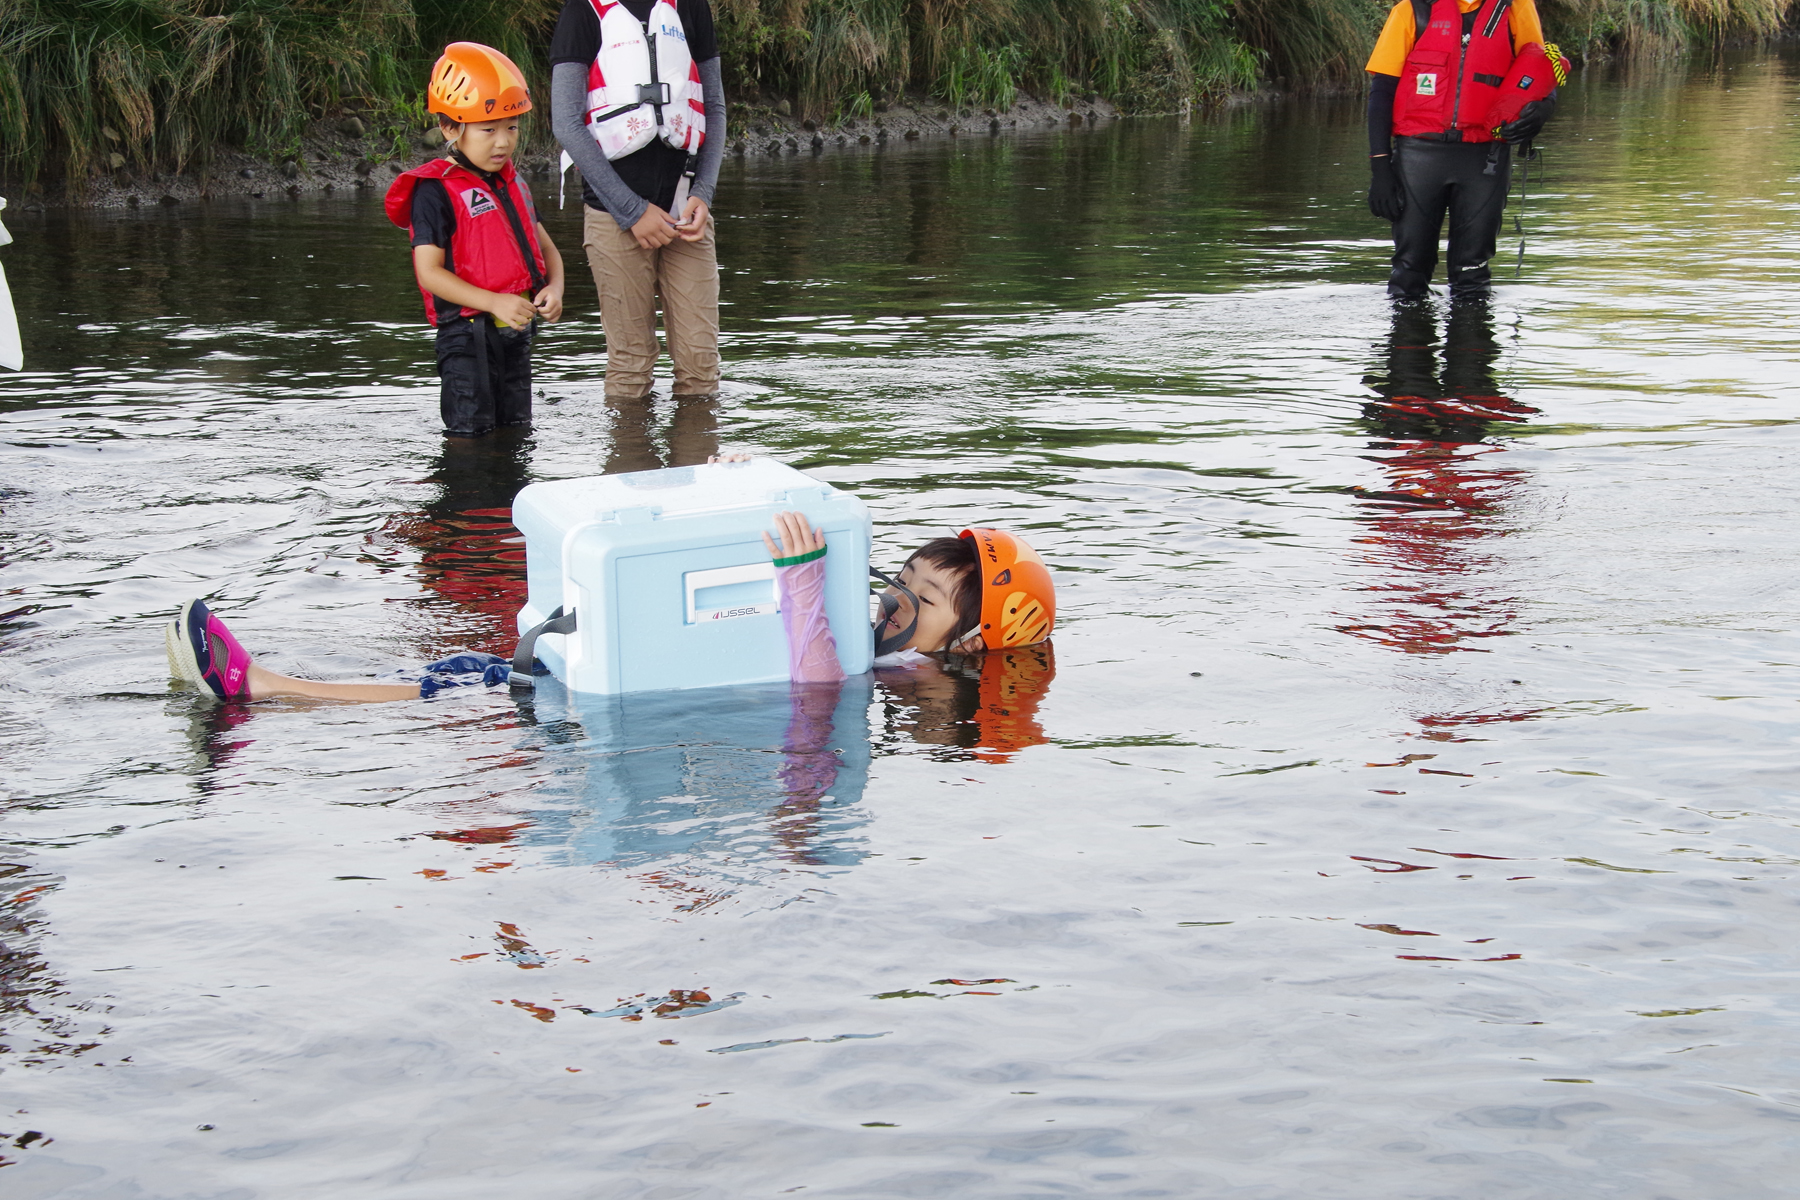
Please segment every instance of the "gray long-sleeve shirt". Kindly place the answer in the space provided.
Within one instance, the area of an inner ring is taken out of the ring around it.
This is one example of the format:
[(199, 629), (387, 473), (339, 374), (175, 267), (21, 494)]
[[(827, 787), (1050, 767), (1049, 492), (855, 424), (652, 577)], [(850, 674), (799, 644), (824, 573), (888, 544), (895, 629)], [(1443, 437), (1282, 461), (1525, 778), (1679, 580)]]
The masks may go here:
[[(628, 229), (642, 217), (652, 202), (626, 185), (591, 135), (586, 125), (587, 67), (567, 62), (554, 65), (551, 90), (551, 122), (554, 135), (578, 168), (585, 181), (621, 228)], [(720, 59), (715, 56), (697, 64), (702, 81), (707, 135), (699, 155), (691, 194), (712, 207), (726, 138), (726, 111)]]

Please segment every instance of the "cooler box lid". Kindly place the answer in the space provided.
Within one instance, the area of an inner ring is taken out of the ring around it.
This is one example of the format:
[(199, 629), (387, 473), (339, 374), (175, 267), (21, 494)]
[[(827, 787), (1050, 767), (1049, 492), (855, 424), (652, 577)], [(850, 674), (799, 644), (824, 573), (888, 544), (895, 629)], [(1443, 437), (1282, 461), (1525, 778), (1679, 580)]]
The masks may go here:
[(535, 483), (523, 490), (515, 502), (515, 524), (521, 514), (531, 516), (553, 528), (567, 528), (592, 521), (611, 511), (628, 524), (633, 510), (643, 510), (642, 517), (664, 519), (817, 500), (836, 490), (783, 463), (759, 457), (746, 462), (712, 464)]

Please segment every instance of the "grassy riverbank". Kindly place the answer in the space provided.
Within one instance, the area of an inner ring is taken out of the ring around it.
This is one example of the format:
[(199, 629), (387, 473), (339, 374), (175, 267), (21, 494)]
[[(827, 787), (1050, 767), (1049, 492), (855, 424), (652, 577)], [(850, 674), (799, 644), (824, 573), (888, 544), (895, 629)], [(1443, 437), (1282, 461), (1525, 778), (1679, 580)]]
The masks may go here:
[[(92, 178), (111, 172), (155, 173), (203, 167), (216, 146), (235, 146), (272, 161), (298, 154), (307, 122), (334, 117), (355, 137), (399, 143), (425, 123), (419, 83), (438, 47), (454, 38), (486, 41), (511, 53), (542, 85), (543, 52), (560, 0), (0, 0), (0, 178), (16, 191), (48, 185), (78, 197)], [(1352, 85), (1386, 7), (1382, 0), (713, 0), (732, 97), (821, 119), (862, 117), (904, 94), (927, 96), (954, 109), (1010, 106), (1021, 92), (1057, 102), (1099, 97), (1128, 112), (1170, 111), (1254, 90)], [(1780, 33), (1797, 0), (1543, 0), (1545, 23), (1566, 48), (1584, 55), (1676, 50), (1692, 44)]]

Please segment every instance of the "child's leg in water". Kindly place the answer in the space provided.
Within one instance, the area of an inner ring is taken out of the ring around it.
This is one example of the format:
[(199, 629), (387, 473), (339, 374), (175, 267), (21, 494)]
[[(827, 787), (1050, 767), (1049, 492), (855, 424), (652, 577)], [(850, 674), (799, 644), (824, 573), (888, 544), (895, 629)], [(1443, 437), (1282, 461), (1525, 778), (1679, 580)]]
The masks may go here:
[(247, 674), (248, 699), (259, 700), (280, 697), (294, 697), (344, 701), (373, 702), (418, 699), (421, 695), (419, 684), (345, 683), (332, 683), (288, 677), (257, 666), (252, 661)]
[(361, 702), (384, 702), (428, 697), (445, 688), (473, 682), (494, 682), (504, 680), (504, 661), (493, 655), (460, 655), (428, 667), (424, 681), (409, 683), (335, 683), (293, 678), (257, 666), (225, 625), (201, 600), (192, 600), (167, 630), (167, 650), (173, 674), (210, 691), (223, 700), (259, 700), (282, 697)]

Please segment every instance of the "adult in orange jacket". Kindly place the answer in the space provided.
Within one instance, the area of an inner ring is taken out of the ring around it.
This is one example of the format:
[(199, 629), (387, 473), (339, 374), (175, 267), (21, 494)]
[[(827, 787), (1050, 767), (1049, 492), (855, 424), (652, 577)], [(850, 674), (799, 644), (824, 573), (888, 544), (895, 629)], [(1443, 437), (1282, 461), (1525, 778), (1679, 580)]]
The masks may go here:
[[(1447, 214), (1449, 219), (1447, 271), (1452, 302), (1486, 298), (1491, 288), (1489, 268), (1510, 183), (1511, 147), (1535, 138), (1555, 109), (1554, 80), (1545, 76), (1551, 60), (1543, 58), (1543, 33), (1533, 0), (1397, 0), (1366, 66), (1371, 82), (1367, 116), (1372, 172), (1369, 205), (1375, 216), (1393, 222), (1395, 247), (1388, 291), (1394, 299), (1423, 299), (1436, 265), (1438, 240)], [(1541, 58), (1546, 68), (1533, 73), (1517, 69)], [(1504, 100), (1544, 93), (1520, 107)], [(1503, 110), (1511, 119), (1495, 123)]]

